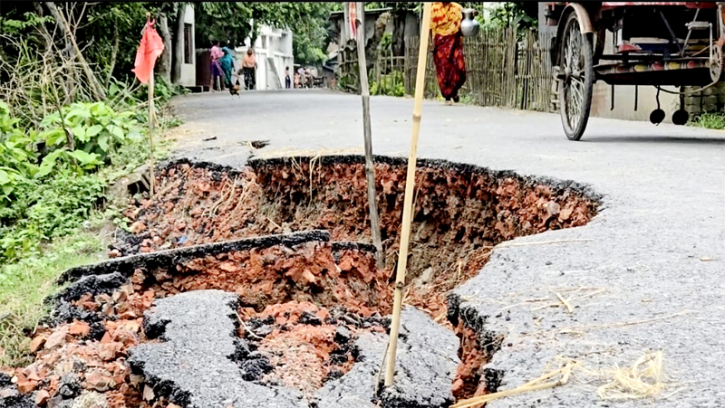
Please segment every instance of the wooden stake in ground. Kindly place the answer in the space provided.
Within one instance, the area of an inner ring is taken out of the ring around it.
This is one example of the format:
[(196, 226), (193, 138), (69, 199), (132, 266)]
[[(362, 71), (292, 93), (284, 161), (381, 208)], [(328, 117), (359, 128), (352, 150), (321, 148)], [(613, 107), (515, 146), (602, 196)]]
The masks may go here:
[(155, 129), (155, 117), (156, 119), (154, 101), (154, 76), (153, 72), (149, 80), (148, 88), (149, 110), (149, 145), (150, 149), (149, 156), (149, 164), (150, 178), (149, 182), (150, 186), (150, 197), (153, 198), (154, 194), (155, 179), (154, 170), (155, 165), (154, 154), (153, 134)]
[(373, 239), (373, 243), (376, 248), (376, 254), (377, 264), (379, 268), (384, 268), (384, 254), (382, 246), (376, 198), (375, 175), (372, 151), (371, 126), (370, 117), (370, 99), (365, 50), (365, 37), (364, 2), (356, 2), (356, 14), (359, 23), (356, 32), (357, 36), (356, 40), (357, 44), (357, 48), (363, 111), (365, 158), (366, 163), (365, 167), (368, 191), (368, 199), (372, 233)]
[(389, 343), (385, 381), (385, 387), (393, 385), (396, 355), (402, 305), (402, 297), (405, 280), (412, 216), (413, 212), (412, 203), (413, 198), (417, 157), (417, 146), (420, 127), (425, 81), (430, 25), (432, 3), (424, 3), (420, 39), (414, 104), (413, 121), (411, 142), (407, 173), (400, 246), (399, 251), (399, 256), (396, 274), (396, 282), (394, 296), (394, 304)]
[[(148, 96), (149, 116), (148, 120), (149, 124), (149, 142), (150, 150), (149, 155), (150, 197), (153, 198), (154, 194), (155, 180), (154, 169), (155, 165), (154, 158), (153, 134), (156, 126), (156, 117), (154, 101), (154, 73), (152, 69), (148, 84)], [(151, 19), (151, 14), (147, 12), (146, 16), (147, 18), (147, 26)]]

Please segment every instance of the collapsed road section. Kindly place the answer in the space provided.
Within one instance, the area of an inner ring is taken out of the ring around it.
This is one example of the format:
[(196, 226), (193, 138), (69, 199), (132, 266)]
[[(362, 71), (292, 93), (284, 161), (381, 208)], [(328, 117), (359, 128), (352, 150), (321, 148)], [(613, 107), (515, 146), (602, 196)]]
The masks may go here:
[(203, 163), (175, 162), (158, 169), (155, 197), (136, 195), (125, 212), (131, 227), (110, 249), (111, 261), (66, 271), (60, 280), (70, 285), (51, 300), (50, 317), (31, 335), (35, 363), (9, 372), (9, 384), (0, 383), (0, 406), (80, 407), (87, 399), (101, 407), (339, 407), (447, 407), (457, 400), (495, 391), (504, 373), (483, 368), (501, 343), (472, 308), (464, 308), (451, 290), (475, 275), (488, 259), (495, 245), (518, 236), (582, 225), (595, 216), (598, 200), (589, 190), (574, 183), (522, 177), (515, 174), (439, 161), (420, 161), (417, 177), (411, 254), (395, 387), (382, 390), (380, 370), (385, 352), (395, 264), (405, 182), (405, 160), (376, 157), (377, 188), (386, 263), (384, 268), (377, 268), (368, 223), (364, 168), (361, 156), (260, 160), (239, 171)]

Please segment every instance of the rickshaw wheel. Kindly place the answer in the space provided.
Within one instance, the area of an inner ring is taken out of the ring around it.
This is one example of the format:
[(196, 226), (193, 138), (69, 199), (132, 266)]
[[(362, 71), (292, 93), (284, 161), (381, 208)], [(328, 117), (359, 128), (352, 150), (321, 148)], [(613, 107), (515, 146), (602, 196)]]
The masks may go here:
[(713, 51), (713, 57), (710, 63), (710, 76), (713, 81), (718, 81), (722, 78), (723, 68), (723, 52), (721, 46), (714, 46)]
[(589, 36), (581, 32), (580, 25), (575, 13), (571, 13), (567, 18), (563, 32), (560, 54), (560, 82), (559, 90), (560, 112), (563, 126), (568, 139), (576, 141), (580, 140), (585, 130), (590, 112), (592, 99), (594, 78), (592, 40)]

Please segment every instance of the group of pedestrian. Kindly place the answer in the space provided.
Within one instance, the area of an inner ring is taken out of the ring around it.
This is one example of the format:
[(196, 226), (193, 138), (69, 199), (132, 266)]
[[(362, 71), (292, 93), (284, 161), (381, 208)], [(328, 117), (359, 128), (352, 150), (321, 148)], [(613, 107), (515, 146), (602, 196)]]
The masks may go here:
[[(233, 75), (235, 72), (235, 62), (236, 58), (231, 50), (226, 46), (219, 48), (219, 41), (214, 41), (210, 51), (210, 58), (211, 62), (210, 71), (210, 93), (217, 89), (221, 91), (223, 87), (227, 89), (233, 87)], [(242, 61), (240, 69), (236, 71), (237, 80), (235, 82), (239, 86), (239, 78), (243, 76), (244, 82), (244, 87), (246, 90), (255, 89), (256, 85), (255, 81), (257, 65), (253, 49), (249, 47)]]
[(307, 68), (300, 66), (294, 75), (294, 88), (312, 87), (314, 78), (317, 76), (317, 72), (315, 68)]

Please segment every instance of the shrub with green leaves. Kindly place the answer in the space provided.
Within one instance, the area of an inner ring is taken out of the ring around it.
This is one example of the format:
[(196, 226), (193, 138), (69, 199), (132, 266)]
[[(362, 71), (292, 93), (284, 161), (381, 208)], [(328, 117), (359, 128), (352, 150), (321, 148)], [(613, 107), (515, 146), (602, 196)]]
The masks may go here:
[(66, 161), (75, 159), (84, 170), (91, 170), (107, 160), (111, 151), (115, 150), (119, 145), (132, 141), (139, 141), (142, 137), (142, 128), (134, 117), (134, 111), (117, 112), (101, 101), (94, 103), (75, 103), (57, 112), (46, 117), (41, 123), (41, 131), (38, 136), (39, 141), (44, 142), (46, 146), (56, 151), (70, 150), (74, 148), (75, 152), (71, 151), (46, 156), (43, 160), (40, 170), (41, 175), (48, 174), (58, 160), (62, 158)]
[[(154, 91), (154, 99), (157, 104), (167, 104), (173, 96), (185, 94), (189, 92), (185, 87), (168, 83), (161, 76), (155, 76)], [(148, 98), (147, 87), (141, 87), (136, 89), (133, 95), (138, 101), (146, 101)]]
[(405, 88), (402, 73), (397, 71), (394, 71), (389, 74), (380, 76), (380, 82), (372, 81), (370, 92), (373, 95), (383, 95), (401, 97), (405, 95)]
[(0, 259), (13, 261), (29, 254), (38, 252), (41, 244), (71, 232), (85, 220), (103, 196), (106, 183), (119, 171), (129, 171), (123, 165), (129, 163), (140, 164), (136, 157), (129, 157), (129, 151), (139, 153), (147, 147), (142, 135), (143, 129), (134, 117), (136, 111), (117, 112), (104, 103), (75, 103), (44, 118), (40, 125), (40, 131), (21, 129), (19, 120), (13, 117), (7, 104), (0, 100)]
[(9, 106), (0, 100), (0, 207), (7, 204), (11, 199), (19, 182), (33, 176), (37, 170), (37, 166), (33, 165), (36, 159), (34, 152), (30, 148), (32, 140), (18, 126), (19, 120), (15, 118), (11, 117)]
[(42, 182), (34, 179), (24, 179), (18, 183), (15, 198), (8, 206), (0, 209), (0, 258), (15, 259), (27, 253), (34, 252), (40, 243), (69, 233), (75, 229), (83, 220), (87, 219), (103, 195), (105, 187), (104, 181), (93, 175), (78, 175), (65, 170)]
[(718, 112), (720, 113), (705, 113), (697, 115), (694, 119), (690, 121), (690, 125), (710, 129), (714, 129), (721, 130), (725, 129), (725, 114)]

